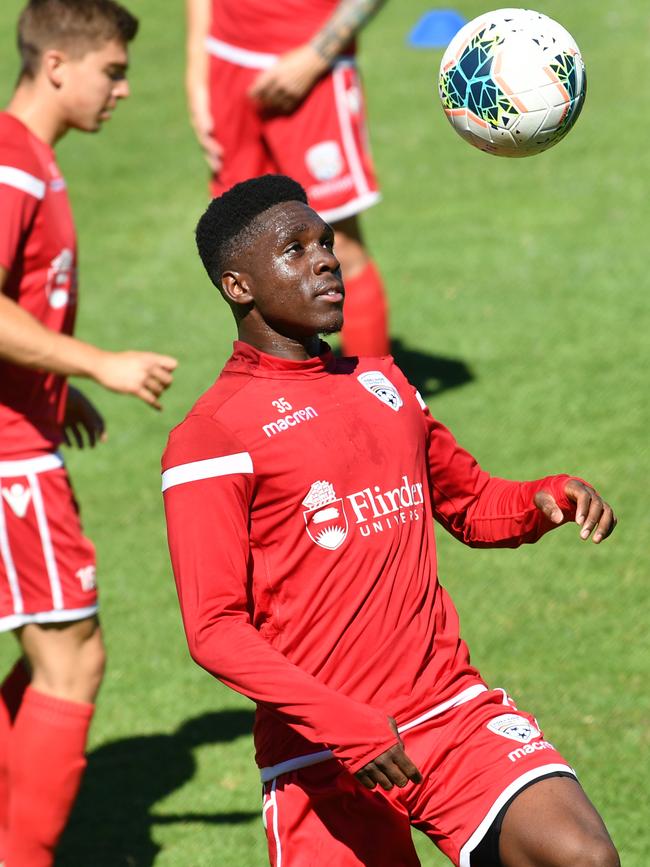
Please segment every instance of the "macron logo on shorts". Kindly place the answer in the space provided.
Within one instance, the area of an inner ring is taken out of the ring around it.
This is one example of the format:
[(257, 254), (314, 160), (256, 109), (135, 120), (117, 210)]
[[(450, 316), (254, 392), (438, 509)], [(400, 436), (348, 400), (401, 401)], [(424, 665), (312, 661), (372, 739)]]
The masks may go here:
[(31, 490), (19, 483), (15, 483), (8, 487), (2, 487), (2, 496), (11, 508), (15, 515), (19, 518), (24, 518), (26, 514), (31, 498)]

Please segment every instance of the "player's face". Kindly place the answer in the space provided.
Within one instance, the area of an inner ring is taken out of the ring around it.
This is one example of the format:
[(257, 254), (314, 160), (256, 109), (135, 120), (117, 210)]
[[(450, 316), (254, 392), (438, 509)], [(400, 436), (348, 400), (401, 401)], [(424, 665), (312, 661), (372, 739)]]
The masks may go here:
[(334, 231), (311, 208), (300, 202), (288, 202), (272, 207), (262, 217), (262, 229), (249, 246), (250, 259), (247, 268), (248, 287), (258, 315), (276, 333), (299, 341), (321, 333), (334, 333), (342, 328), (344, 290), (339, 261), (333, 253)]
[(98, 131), (103, 123), (109, 119), (119, 100), (129, 96), (129, 87), (126, 75), (128, 67), (128, 55), (126, 47), (120, 41), (111, 41), (91, 50), (80, 57), (66, 59), (60, 71), (61, 77), (60, 97), (63, 102), (66, 126), (89, 132)]

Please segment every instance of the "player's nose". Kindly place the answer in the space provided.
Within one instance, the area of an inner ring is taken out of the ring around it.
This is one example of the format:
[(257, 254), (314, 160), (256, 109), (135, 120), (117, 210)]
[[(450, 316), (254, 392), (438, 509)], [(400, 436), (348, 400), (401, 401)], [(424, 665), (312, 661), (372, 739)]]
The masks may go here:
[(115, 85), (113, 89), (113, 94), (116, 99), (123, 99), (127, 98), (130, 94), (130, 86), (127, 78), (121, 78)]
[(315, 262), (314, 269), (316, 273), (322, 273), (328, 271), (332, 272), (340, 269), (340, 263), (333, 251), (323, 247), (320, 249)]

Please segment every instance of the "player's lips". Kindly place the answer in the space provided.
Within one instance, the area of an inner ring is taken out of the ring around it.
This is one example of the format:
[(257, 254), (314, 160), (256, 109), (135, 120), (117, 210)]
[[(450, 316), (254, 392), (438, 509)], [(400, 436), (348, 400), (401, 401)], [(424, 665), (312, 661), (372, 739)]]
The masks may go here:
[(323, 298), (328, 301), (333, 302), (339, 302), (343, 300), (345, 294), (342, 282), (338, 280), (332, 280), (321, 287), (315, 292), (315, 297)]

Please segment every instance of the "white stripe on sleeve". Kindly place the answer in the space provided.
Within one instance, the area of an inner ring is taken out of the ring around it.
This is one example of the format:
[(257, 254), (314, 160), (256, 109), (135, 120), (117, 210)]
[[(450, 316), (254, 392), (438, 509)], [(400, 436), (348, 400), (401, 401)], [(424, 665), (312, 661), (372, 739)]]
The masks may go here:
[(10, 166), (0, 165), (0, 184), (5, 184), (27, 193), (40, 200), (44, 198), (46, 186), (44, 181), (20, 169)]
[(183, 464), (168, 469), (162, 473), (162, 492), (172, 487), (181, 484), (211, 478), (228, 475), (253, 473), (253, 466), (250, 454), (245, 452)]

